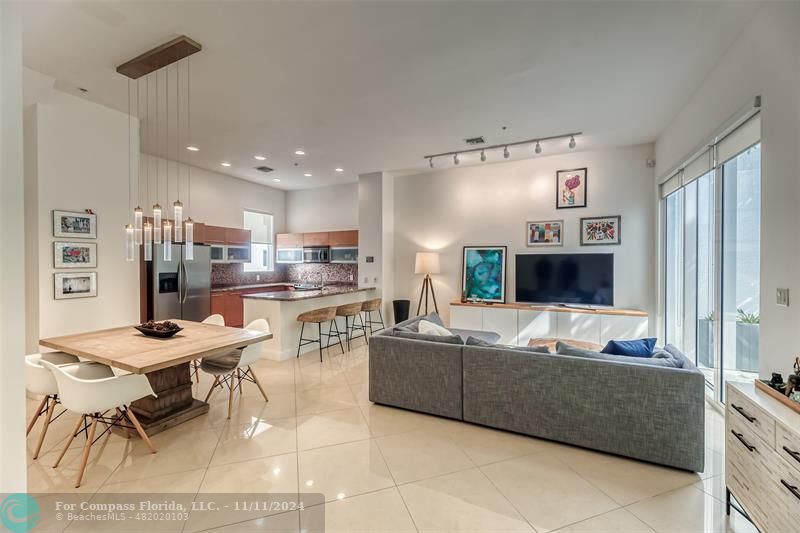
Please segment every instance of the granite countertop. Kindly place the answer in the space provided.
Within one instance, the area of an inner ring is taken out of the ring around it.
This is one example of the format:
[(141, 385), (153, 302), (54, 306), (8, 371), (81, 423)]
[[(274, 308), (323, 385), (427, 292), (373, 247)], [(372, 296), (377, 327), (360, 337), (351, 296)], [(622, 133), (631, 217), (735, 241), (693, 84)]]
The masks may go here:
[(210, 292), (222, 292), (242, 290), (260, 288), (264, 288), (280, 286), (291, 286), (296, 282), (288, 281), (282, 282), (263, 283), (240, 285), (231, 285), (212, 287)]
[(374, 288), (360, 288), (355, 285), (329, 285), (320, 290), (305, 290), (275, 291), (260, 293), (246, 294), (242, 296), (243, 298), (264, 300), (285, 301), (297, 301), (316, 298), (345, 294), (374, 290)]

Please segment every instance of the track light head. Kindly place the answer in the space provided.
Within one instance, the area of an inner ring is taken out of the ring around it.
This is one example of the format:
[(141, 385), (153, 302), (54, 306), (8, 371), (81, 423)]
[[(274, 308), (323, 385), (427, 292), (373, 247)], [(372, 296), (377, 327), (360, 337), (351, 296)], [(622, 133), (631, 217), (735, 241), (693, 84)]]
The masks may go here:
[(570, 149), (574, 149), (576, 146), (576, 142), (574, 136), (571, 136), (570, 138), (569, 145), (568, 145)]
[(455, 155), (454, 153), (453, 161), (455, 165), (458, 165), (460, 162), (460, 160), (457, 153)]
[(483, 162), (487, 161), (486, 160), (485, 150), (481, 150), (480, 160)]
[(504, 147), (503, 156), (506, 160), (507, 159), (510, 157), (510, 153), (507, 146)]
[(430, 168), (434, 168), (433, 158), (431, 158), (433, 157), (429, 158), (429, 166)]
[(536, 154), (541, 154), (542, 150), (540, 143), (537, 140), (534, 150)]

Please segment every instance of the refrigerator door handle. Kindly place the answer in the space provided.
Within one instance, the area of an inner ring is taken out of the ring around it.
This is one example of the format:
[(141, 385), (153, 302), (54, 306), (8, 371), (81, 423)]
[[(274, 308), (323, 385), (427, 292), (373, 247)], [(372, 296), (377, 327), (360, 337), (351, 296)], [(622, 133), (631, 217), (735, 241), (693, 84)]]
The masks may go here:
[(177, 294), (178, 302), (180, 303), (182, 302), (183, 284), (184, 286), (183, 280), (182, 263), (178, 261), (177, 270), (177, 277), (178, 287)]
[(181, 302), (182, 304), (185, 303), (188, 296), (189, 285), (188, 280), (188, 272), (186, 268), (185, 263), (181, 262), (182, 275), (183, 285), (183, 296)]

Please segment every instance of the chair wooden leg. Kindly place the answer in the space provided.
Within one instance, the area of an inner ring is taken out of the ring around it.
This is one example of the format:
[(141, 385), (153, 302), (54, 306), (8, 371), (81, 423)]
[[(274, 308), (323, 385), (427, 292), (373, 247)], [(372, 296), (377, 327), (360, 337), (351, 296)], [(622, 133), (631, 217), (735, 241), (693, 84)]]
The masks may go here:
[(36, 421), (40, 416), (42, 411), (49, 399), (49, 396), (45, 396), (40, 403), (37, 409), (31, 419), (27, 427), (26, 436), (29, 435)]
[(153, 454), (157, 453), (157, 451), (132, 410), (126, 406), (125, 410), (125, 414), (134, 426), (136, 428), (137, 432), (142, 440), (148, 447)]
[(34, 461), (37, 459), (44, 441), (52, 416), (54, 410), (56, 405), (56, 399), (53, 395), (49, 400), (43, 426), (42, 428), (33, 457)]
[(234, 375), (232, 372), (229, 377), (230, 378), (229, 389), (228, 413), (227, 419), (231, 419), (232, 409), (234, 394)]
[(252, 368), (248, 366), (247, 372), (245, 373), (249, 372), (250, 375), (257, 386), (261, 393), (264, 398), (265, 402), (269, 401), (268, 397), (264, 390), (264, 389)]
[(97, 416), (92, 415), (92, 422), (90, 426), (83, 452), (80, 465), (78, 470), (78, 474), (76, 479), (75, 488), (80, 488), (81, 483), (88, 460), (97, 425)]
[(78, 420), (72, 432), (68, 438), (63, 448), (61, 453), (54, 464), (53, 463), (53, 468), (57, 468), (63, 458), (68, 450), (70, 446), (77, 434), (81, 425), (84, 421), (86, 415), (81, 415)]
[(215, 376), (214, 382), (213, 383), (204, 401), (207, 404), (212, 394), (219, 382), (219, 376)]
[(243, 389), (241, 382), (242, 380), (241, 369), (237, 368), (236, 372), (237, 382), (238, 391), (241, 396), (242, 393), (242, 387)]

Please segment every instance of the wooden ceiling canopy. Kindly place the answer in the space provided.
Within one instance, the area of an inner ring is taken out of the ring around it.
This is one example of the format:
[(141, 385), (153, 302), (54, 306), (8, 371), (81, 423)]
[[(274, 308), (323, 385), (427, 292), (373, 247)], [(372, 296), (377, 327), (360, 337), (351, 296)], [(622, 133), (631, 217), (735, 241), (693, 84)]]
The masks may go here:
[(117, 67), (115, 71), (132, 79), (137, 79), (178, 61), (202, 50), (202, 46), (198, 43), (185, 35), (182, 35), (170, 41), (156, 47)]

